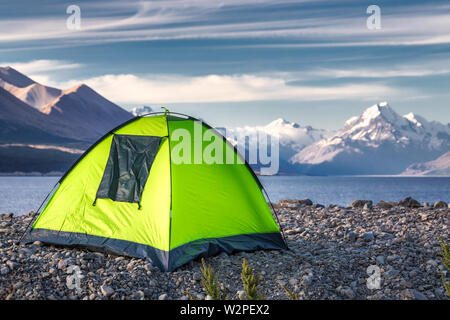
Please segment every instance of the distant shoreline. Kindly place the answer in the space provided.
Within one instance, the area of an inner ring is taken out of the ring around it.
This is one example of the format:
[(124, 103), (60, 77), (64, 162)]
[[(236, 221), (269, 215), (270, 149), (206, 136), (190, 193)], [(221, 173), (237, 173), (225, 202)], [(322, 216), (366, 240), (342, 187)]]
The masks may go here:
[(63, 172), (59, 172), (55, 171), (55, 172), (44, 173), (38, 172), (15, 172), (7, 173), (9, 172), (3, 173), (5, 172), (0, 172), (0, 176), (19, 177), (56, 177), (61, 176), (65, 173)]

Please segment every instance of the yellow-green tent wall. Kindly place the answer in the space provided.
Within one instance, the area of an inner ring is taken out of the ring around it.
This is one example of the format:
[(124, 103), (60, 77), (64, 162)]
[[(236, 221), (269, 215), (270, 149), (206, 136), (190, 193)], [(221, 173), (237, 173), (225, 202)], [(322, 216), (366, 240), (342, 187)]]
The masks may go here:
[[(94, 144), (61, 179), (58, 187), (36, 220), (22, 242), (40, 241), (57, 244), (83, 246), (148, 259), (162, 270), (171, 271), (197, 257), (212, 255), (221, 251), (232, 252), (242, 250), (273, 249), (285, 249), (286, 245), (264, 197), (260, 183), (250, 168), (221, 135), (214, 131), (209, 132), (211, 142), (215, 140), (221, 151), (215, 157), (217, 163), (196, 162), (192, 151), (189, 163), (180, 163), (173, 153), (179, 151), (183, 139), (171, 137), (180, 129), (189, 134), (191, 146), (198, 142), (194, 132), (200, 126), (201, 137), (211, 128), (190, 117), (163, 114), (136, 118), (114, 130)], [(117, 201), (112, 197), (98, 198), (99, 185), (105, 181), (108, 162), (124, 162), (127, 179), (138, 179), (141, 167), (134, 169), (127, 156), (120, 160), (114, 152), (114, 136), (127, 137), (129, 142), (138, 137), (157, 137), (158, 145), (150, 162), (145, 150), (135, 150), (133, 145), (121, 146), (133, 155), (134, 151), (149, 164), (149, 171), (144, 173), (145, 181), (137, 181), (143, 186), (138, 203)], [(210, 142), (201, 142), (202, 154)], [(230, 154), (234, 157), (235, 163), (226, 164)]]

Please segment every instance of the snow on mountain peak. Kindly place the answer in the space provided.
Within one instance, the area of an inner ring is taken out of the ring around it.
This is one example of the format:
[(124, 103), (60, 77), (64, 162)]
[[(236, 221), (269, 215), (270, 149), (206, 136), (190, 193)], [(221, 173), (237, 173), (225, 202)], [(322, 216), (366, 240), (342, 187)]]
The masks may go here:
[(399, 118), (399, 115), (391, 108), (387, 102), (381, 102), (370, 107), (363, 112), (362, 116), (361, 116), (363, 120), (370, 121), (377, 118), (382, 117), (386, 120), (389, 121), (394, 121)]
[(148, 106), (144, 106), (140, 107), (136, 107), (131, 110), (131, 112), (135, 117), (137, 116), (141, 116), (145, 114), (147, 114), (153, 112), (152, 108)]
[(422, 127), (427, 126), (429, 122), (424, 118), (411, 112), (403, 116), (406, 119), (418, 127)]
[[(404, 116), (399, 115), (385, 102), (371, 106), (359, 116), (353, 117), (347, 120), (343, 128), (334, 135), (328, 138), (317, 142), (305, 148), (291, 158), (291, 162), (310, 166), (315, 165), (323, 173), (327, 170), (327, 166), (338, 168), (346, 173), (363, 173), (386, 172), (397, 173), (412, 162), (418, 162), (418, 159), (428, 159), (450, 148), (450, 127), (435, 121), (430, 122), (420, 116), (411, 113)], [(362, 161), (353, 163), (354, 159), (367, 157), (365, 167)], [(377, 159), (386, 163), (379, 163)], [(374, 162), (369, 165), (370, 161)]]
[(275, 120), (266, 125), (267, 128), (274, 127), (285, 127), (300, 128), (300, 125), (297, 123), (288, 121), (282, 118), (279, 118)]
[(280, 158), (287, 160), (298, 151), (311, 144), (322, 139), (329, 134), (329, 132), (321, 129), (315, 129), (309, 126), (305, 127), (300, 126), (298, 123), (292, 122), (279, 118), (266, 125), (256, 126), (250, 126), (231, 128), (226, 129), (227, 138), (235, 145), (238, 141), (244, 141), (245, 137), (253, 137), (257, 134), (265, 134), (271, 136), (277, 136), (280, 143)]
[(289, 122), (287, 121), (286, 120), (282, 118), (279, 118), (269, 123), (267, 126), (276, 126), (286, 124)]
[(409, 113), (404, 115), (403, 117), (412, 122), (416, 121), (415, 120), (416, 115), (412, 112)]
[[(343, 128), (340, 133), (343, 136), (351, 138), (353, 140), (375, 141), (390, 140), (396, 140), (398, 136), (404, 136), (403, 130), (411, 131), (411, 124), (408, 119), (399, 115), (391, 108), (387, 102), (381, 102), (368, 108), (359, 116), (353, 117), (347, 120)], [(407, 138), (409, 139), (411, 135), (406, 134)], [(401, 141), (403, 142), (408, 139)]]

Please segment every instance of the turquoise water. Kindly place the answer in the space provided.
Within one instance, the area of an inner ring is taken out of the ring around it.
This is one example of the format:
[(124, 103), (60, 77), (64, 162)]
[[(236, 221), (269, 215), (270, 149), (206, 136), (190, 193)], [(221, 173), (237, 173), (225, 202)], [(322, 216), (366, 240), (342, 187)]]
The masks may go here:
[[(421, 202), (426, 201), (432, 203), (438, 200), (450, 202), (450, 177), (422, 177), (418, 178), (406, 177), (356, 177), (348, 176), (326, 177), (291, 176), (279, 176), (269, 177), (259, 177), (272, 201), (276, 202), (281, 199), (289, 198), (296, 199), (310, 198), (313, 202), (325, 205), (331, 204), (346, 205), (357, 199), (368, 199), (376, 202), (380, 200), (391, 201), (397, 201), (406, 197), (410, 196)], [(0, 213), (26, 214), (31, 210), (36, 210), (57, 181), (59, 177), (0, 177)]]

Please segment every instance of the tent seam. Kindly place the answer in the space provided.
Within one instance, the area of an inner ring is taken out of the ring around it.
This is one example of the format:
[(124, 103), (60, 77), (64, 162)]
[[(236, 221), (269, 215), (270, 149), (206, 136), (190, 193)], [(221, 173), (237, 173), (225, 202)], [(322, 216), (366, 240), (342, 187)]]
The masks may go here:
[(172, 222), (172, 200), (173, 202), (172, 193), (172, 175), (171, 158), (170, 137), (168, 116), (166, 115), (165, 114), (166, 120), (167, 132), (168, 142), (169, 162), (169, 166), (170, 186), (170, 198), (169, 219), (169, 237), (168, 256), (167, 254), (168, 259), (167, 264), (167, 268), (170, 268), (170, 260), (171, 242)]

